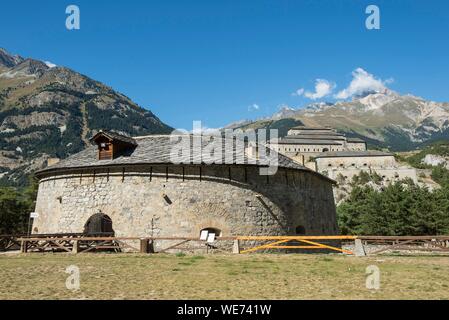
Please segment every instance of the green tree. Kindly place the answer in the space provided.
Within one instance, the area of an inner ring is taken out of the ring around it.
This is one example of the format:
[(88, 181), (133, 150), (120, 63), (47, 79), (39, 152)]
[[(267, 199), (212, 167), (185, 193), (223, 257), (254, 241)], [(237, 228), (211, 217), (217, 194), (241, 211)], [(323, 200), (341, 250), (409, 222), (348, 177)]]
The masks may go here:
[(374, 190), (371, 186), (356, 185), (350, 194), (348, 199), (339, 205), (337, 209), (339, 226), (342, 234), (375, 235), (436, 235), (449, 234), (449, 183), (443, 183), (441, 188), (431, 192), (427, 188), (416, 185), (410, 178), (390, 184), (381, 190)]
[(444, 167), (441, 165), (434, 167), (432, 170), (431, 176), (434, 181), (441, 185), (448, 185), (449, 183), (449, 170), (448, 170)]
[(27, 228), (28, 216), (29, 215), (27, 202), (20, 199), (19, 195), (15, 189), (11, 188), (0, 188), (0, 234), (16, 234), (25, 233)]
[(11, 187), (6, 187), (0, 188), (0, 234), (23, 234), (28, 232), (29, 214), (35, 209), (35, 203), (38, 187), (38, 182), (36, 178), (31, 175), (28, 179), (28, 183), (26, 187), (18, 190)]

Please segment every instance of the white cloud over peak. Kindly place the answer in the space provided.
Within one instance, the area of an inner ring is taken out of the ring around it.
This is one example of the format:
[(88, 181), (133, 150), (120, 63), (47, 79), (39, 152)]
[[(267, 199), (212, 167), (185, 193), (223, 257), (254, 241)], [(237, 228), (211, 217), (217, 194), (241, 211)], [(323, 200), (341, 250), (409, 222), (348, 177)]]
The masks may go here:
[(291, 94), (294, 96), (301, 96), (304, 92), (305, 91), (304, 88), (301, 88), (297, 90), (293, 93)]
[(393, 82), (393, 79), (382, 80), (377, 78), (373, 75), (361, 68), (358, 68), (352, 72), (353, 78), (348, 87), (338, 92), (335, 96), (336, 99), (346, 99), (351, 97), (355, 95), (359, 95), (364, 93), (373, 91), (376, 92), (384, 92), (388, 90), (386, 85)]
[(304, 92), (304, 96), (309, 99), (314, 100), (325, 97), (326, 96), (332, 93), (333, 89), (336, 87), (335, 83), (332, 83), (324, 79), (317, 79), (315, 82), (315, 92), (306, 91)]
[(253, 104), (249, 106), (248, 107), (248, 111), (256, 111), (260, 109), (260, 106), (257, 104)]

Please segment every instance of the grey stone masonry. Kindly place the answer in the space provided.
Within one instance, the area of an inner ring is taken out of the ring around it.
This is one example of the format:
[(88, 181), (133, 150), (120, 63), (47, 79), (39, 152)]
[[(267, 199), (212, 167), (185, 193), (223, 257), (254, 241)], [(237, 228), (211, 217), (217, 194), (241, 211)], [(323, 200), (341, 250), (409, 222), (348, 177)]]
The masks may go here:
[(116, 236), (142, 237), (159, 236), (199, 237), (200, 231), (205, 228), (215, 228), (221, 230), (221, 236), (250, 235), (294, 235), (297, 230), (305, 230), (305, 235), (338, 235), (335, 207), (332, 190), (332, 181), (312, 171), (289, 168), (280, 168), (274, 176), (260, 176), (258, 166), (234, 165), (202, 165), (146, 164), (129, 166), (116, 166), (96, 168), (66, 168), (61, 171), (50, 171), (41, 173), (36, 207), (39, 217), (34, 220), (32, 233), (74, 233), (83, 232), (85, 224), (91, 216), (100, 211), (109, 216)]

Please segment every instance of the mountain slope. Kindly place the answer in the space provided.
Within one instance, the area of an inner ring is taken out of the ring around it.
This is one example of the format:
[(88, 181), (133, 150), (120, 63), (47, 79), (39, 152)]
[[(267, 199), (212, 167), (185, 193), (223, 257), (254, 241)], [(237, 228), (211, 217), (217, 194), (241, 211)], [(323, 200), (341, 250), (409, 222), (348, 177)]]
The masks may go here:
[(449, 104), (432, 102), (413, 96), (402, 96), (389, 90), (382, 93), (376, 92), (367, 94), (350, 101), (342, 101), (334, 103), (315, 103), (300, 109), (285, 109), (273, 115), (270, 119), (266, 119), (243, 123), (239, 128), (243, 129), (250, 128), (264, 128), (268, 121), (279, 121), (279, 119), (289, 119), (299, 121), (308, 126), (331, 126), (350, 136), (363, 138), (372, 146), (383, 147), (397, 151), (412, 150), (433, 141), (449, 138)]
[(50, 157), (64, 158), (83, 149), (88, 142), (88, 138), (100, 129), (112, 130), (132, 136), (171, 132), (172, 128), (161, 122), (152, 112), (142, 108), (125, 96), (98, 82), (65, 67), (59, 67), (33, 59), (27, 59), (9, 54), (6, 50), (0, 48), (0, 167), (1, 183), (6, 184), (22, 183), (24, 174), (42, 166), (46, 159)]

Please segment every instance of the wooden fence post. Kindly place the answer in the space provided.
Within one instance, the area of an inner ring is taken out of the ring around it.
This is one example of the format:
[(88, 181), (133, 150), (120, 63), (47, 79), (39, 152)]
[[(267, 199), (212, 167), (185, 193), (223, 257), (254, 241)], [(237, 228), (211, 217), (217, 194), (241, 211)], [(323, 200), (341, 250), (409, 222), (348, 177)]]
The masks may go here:
[(148, 248), (147, 253), (155, 253), (154, 246), (154, 240), (152, 239), (150, 240), (148, 240)]
[(147, 239), (140, 239), (140, 253), (154, 253), (154, 249), (153, 240)]
[(21, 253), (27, 253), (28, 249), (27, 251), (27, 242), (26, 240), (22, 240), (21, 243)]
[(140, 253), (147, 253), (148, 249), (148, 240), (146, 239), (140, 239)]

